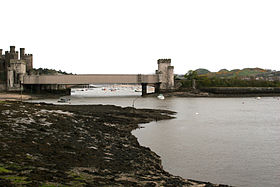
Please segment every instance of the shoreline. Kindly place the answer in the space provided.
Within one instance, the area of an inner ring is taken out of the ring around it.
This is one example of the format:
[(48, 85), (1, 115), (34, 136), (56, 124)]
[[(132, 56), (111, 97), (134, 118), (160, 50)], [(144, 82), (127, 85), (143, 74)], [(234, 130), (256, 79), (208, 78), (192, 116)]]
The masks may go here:
[[(167, 97), (173, 97), (171, 96), (182, 97), (198, 97), (217, 98), (230, 98), (253, 97), (279, 97), (280, 95), (280, 93), (260, 92), (255, 91), (255, 90), (251, 92), (237, 92), (240, 91), (239, 89), (232, 89), (236, 91), (236, 92), (231, 92), (226, 89), (222, 88), (221, 87), (221, 92), (218, 88), (218, 91), (214, 92), (210, 92), (197, 89), (195, 89), (189, 88), (191, 89), (186, 89), (167, 91), (163, 91), (162, 94)], [(151, 96), (156, 96), (159, 94), (154, 93), (152, 93), (147, 95), (148, 97)]]
[[(174, 97), (172, 96), (179, 97), (199, 97), (218, 98), (232, 98), (253, 97), (280, 97), (280, 93), (237, 93), (239, 94), (233, 93), (213, 93), (202, 91), (198, 89), (183, 89), (185, 90), (180, 90), (166, 91), (160, 92), (166, 97)], [(49, 99), (58, 99), (63, 96), (67, 96), (69, 95), (61, 94), (54, 94), (50, 93), (38, 94), (25, 93), (25, 92), (21, 94), (20, 92), (0, 92), (0, 101), (26, 101), (30, 100)], [(155, 97), (159, 95), (156, 93), (150, 93), (142, 97)]]
[(132, 130), (139, 128), (138, 124), (152, 122), (150, 121), (172, 119), (173, 111), (145, 109), (136, 109), (129, 107), (124, 108), (111, 105), (78, 105), (74, 106), (68, 105), (37, 104), (8, 101), (1, 101), (0, 104), (1, 111), (0, 116), (2, 127), (0, 133), (0, 145), (2, 152), (0, 158), (0, 185), (7, 186), (16, 186), (20, 185), (33, 186), (47, 185), (54, 186), (60, 185), (73, 186), (98, 186), (103, 185), (146, 186), (154, 186), (158, 185), (163, 186), (228, 186), (226, 185), (217, 185), (206, 182), (202, 182), (185, 179), (171, 174), (163, 170), (159, 156), (148, 148), (140, 146), (136, 137), (131, 134)]

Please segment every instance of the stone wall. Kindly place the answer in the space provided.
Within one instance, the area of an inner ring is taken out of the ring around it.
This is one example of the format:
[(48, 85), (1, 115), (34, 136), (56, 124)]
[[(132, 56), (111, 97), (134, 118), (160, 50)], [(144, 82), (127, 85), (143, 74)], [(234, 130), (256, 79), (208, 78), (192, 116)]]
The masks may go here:
[(160, 84), (160, 89), (165, 90), (169, 90), (174, 89), (174, 73), (173, 75), (174, 68), (175, 67), (171, 66), (171, 59), (159, 59), (158, 62), (158, 71), (157, 69), (156, 73), (161, 75), (160, 78), (161, 86)]
[(0, 84), (0, 91), (6, 91), (6, 84)]

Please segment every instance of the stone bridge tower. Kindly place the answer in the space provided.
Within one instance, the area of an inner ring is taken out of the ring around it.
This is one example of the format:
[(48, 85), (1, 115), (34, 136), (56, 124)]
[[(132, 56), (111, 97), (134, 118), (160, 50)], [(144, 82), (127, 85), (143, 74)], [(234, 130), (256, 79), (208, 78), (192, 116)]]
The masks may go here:
[(156, 70), (156, 74), (159, 74), (160, 82), (161, 82), (160, 87), (161, 90), (170, 90), (174, 89), (174, 66), (171, 66), (171, 59), (159, 59), (158, 62), (158, 70)]

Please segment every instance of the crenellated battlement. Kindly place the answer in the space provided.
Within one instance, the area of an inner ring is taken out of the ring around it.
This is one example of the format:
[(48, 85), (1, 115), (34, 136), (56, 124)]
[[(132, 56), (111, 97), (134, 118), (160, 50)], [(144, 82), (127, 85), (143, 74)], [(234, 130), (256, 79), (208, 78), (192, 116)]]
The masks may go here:
[(158, 64), (161, 63), (167, 63), (171, 64), (171, 59), (158, 59)]
[(5, 55), (2, 55), (2, 50), (1, 48), (0, 55), (0, 83), (5, 85), (7, 89), (7, 91), (11, 89), (13, 90), (17, 89), (21, 90), (20, 85), (23, 81), (23, 77), (26, 73), (27, 72), (33, 69), (33, 55), (31, 54), (25, 54), (25, 48), (20, 48), (20, 53), (17, 51), (15, 46), (10, 46), (10, 51), (5, 51)]

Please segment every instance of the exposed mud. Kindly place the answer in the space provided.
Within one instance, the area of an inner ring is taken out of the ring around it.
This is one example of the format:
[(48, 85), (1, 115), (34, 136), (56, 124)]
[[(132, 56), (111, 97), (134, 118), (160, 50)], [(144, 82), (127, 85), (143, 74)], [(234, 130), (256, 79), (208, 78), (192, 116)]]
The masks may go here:
[(161, 161), (158, 155), (157, 155), (148, 148), (140, 146), (136, 138), (130, 133), (133, 129), (138, 128), (138, 123), (146, 123), (155, 120), (162, 120), (171, 119), (174, 112), (163, 110), (136, 109), (129, 107), (123, 108), (115, 106), (105, 105), (78, 106), (62, 105), (34, 104), (28, 103), (5, 101), (0, 101), (0, 186), (112, 186), (218, 186), (213, 184), (183, 179), (172, 175), (162, 169)]

